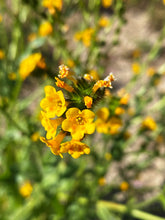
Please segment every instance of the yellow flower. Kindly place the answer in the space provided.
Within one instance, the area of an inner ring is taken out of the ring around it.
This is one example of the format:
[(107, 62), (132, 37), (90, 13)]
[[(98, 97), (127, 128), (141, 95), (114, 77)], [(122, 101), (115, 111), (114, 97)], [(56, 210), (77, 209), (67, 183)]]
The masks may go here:
[(44, 37), (45, 36), (50, 35), (52, 33), (53, 29), (51, 24), (49, 24), (51, 23), (47, 21), (43, 23), (42, 23), (39, 28), (39, 35)]
[(113, 156), (109, 153), (105, 153), (105, 159), (108, 161), (110, 161), (112, 157)]
[(124, 95), (123, 96), (120, 100), (120, 104), (123, 105), (127, 105), (130, 98), (130, 95), (127, 93)]
[(74, 61), (70, 59), (69, 60), (68, 58), (67, 63), (70, 68), (73, 68), (75, 65)]
[(61, 147), (60, 152), (63, 153), (67, 153), (67, 152), (75, 159), (79, 158), (80, 156), (84, 154), (88, 154), (90, 153), (90, 149), (86, 144), (76, 140), (72, 140), (61, 144)]
[(87, 109), (81, 111), (77, 108), (70, 108), (66, 113), (66, 118), (62, 123), (62, 129), (65, 131), (71, 132), (71, 135), (73, 139), (78, 140), (82, 139), (84, 136), (84, 134), (90, 134), (94, 133), (95, 129), (95, 123), (93, 123), (93, 122), (95, 115), (93, 112)]
[(31, 181), (28, 181), (24, 182), (24, 183), (19, 189), (20, 194), (24, 197), (29, 197), (31, 195), (33, 188), (30, 182)]
[(28, 41), (30, 42), (34, 41), (37, 37), (37, 34), (36, 33), (32, 33), (28, 35)]
[(50, 147), (51, 151), (54, 155), (59, 155), (62, 159), (63, 157), (63, 156), (60, 151), (60, 145), (62, 141), (66, 135), (66, 132), (65, 134), (62, 130), (57, 136), (50, 140), (46, 140), (44, 137), (40, 137), (40, 139), (44, 144), (45, 142), (47, 146)]
[(3, 18), (3, 17), (0, 13), (0, 24), (2, 22)]
[(125, 112), (125, 110), (123, 108), (119, 107), (118, 106), (115, 110), (115, 114), (118, 115), (124, 114)]
[(40, 104), (41, 108), (45, 111), (47, 117), (50, 118), (54, 118), (56, 116), (60, 117), (66, 110), (66, 105), (64, 96), (62, 92), (63, 91), (60, 91), (56, 92), (55, 88), (51, 86), (45, 86), (45, 92), (46, 96), (45, 98), (41, 100)]
[(40, 53), (35, 53), (28, 56), (28, 57), (22, 60), (20, 64), (19, 71), (20, 76), (23, 80), (27, 78), (26, 77), (30, 75), (30, 73), (34, 70), (37, 65), (37, 64), (40, 60), (42, 56)]
[(45, 69), (46, 68), (46, 64), (44, 58), (42, 58), (42, 60), (41, 58), (37, 64), (37, 67), (42, 68), (40, 69)]
[(162, 0), (164, 5), (165, 5), (165, 0)]
[(110, 24), (109, 19), (107, 16), (103, 16), (99, 19), (98, 23), (100, 27), (106, 27)]
[(91, 108), (92, 107), (93, 99), (91, 97), (87, 96), (85, 96), (84, 99), (85, 106), (88, 108)]
[(5, 55), (4, 51), (0, 49), (0, 60), (4, 59)]
[(151, 67), (147, 69), (147, 75), (151, 77), (156, 73), (155, 69), (152, 67)]
[(134, 58), (139, 58), (141, 54), (141, 53), (140, 49), (136, 49), (132, 52), (134, 53), (132, 54)]
[(48, 8), (50, 13), (53, 14), (55, 13), (55, 9), (59, 10), (60, 12), (62, 9), (62, 0), (43, 0), (42, 5), (46, 8)]
[(68, 76), (69, 74), (69, 68), (65, 65), (63, 64), (59, 66), (59, 73), (58, 77), (60, 78), (64, 78)]
[(91, 38), (92, 38), (94, 33), (94, 29), (92, 28), (87, 28), (89, 29), (85, 29), (84, 31), (77, 32), (75, 35), (75, 39), (77, 40), (81, 40), (86, 47), (89, 47), (91, 44)]
[(107, 120), (109, 116), (109, 112), (108, 108), (104, 107), (103, 107), (97, 111), (97, 114), (98, 118), (99, 118), (104, 121), (106, 121)]
[(140, 64), (136, 62), (132, 64), (132, 70), (134, 74), (138, 75), (140, 73), (141, 69)]
[(113, 2), (113, 0), (102, 0), (102, 6), (105, 8), (107, 8), (111, 6)]
[(63, 118), (59, 118), (53, 119), (48, 118), (45, 112), (41, 111), (41, 123), (43, 127), (44, 127), (47, 132), (46, 137), (48, 139), (54, 138), (56, 134), (57, 127), (61, 124), (64, 119)]
[(38, 132), (34, 132), (31, 136), (31, 140), (34, 142), (36, 142), (39, 138), (39, 133)]
[(88, 81), (92, 81), (93, 79), (93, 77), (91, 75), (87, 74), (85, 74), (84, 77), (84, 79)]
[(122, 191), (127, 191), (129, 188), (129, 184), (127, 182), (123, 181), (120, 185), (121, 192)]
[(12, 72), (14, 73), (10, 73), (9, 72), (8, 77), (10, 80), (15, 80), (17, 76), (16, 73)]
[(104, 177), (100, 177), (102, 178), (99, 178), (98, 182), (100, 186), (104, 186), (106, 183), (106, 179)]
[(142, 125), (142, 127), (150, 130), (155, 130), (157, 127), (156, 123), (152, 117), (148, 116), (143, 120)]
[(92, 77), (94, 80), (99, 80), (99, 76), (97, 71), (93, 69), (89, 71), (89, 73)]
[(112, 135), (119, 133), (119, 131), (122, 125), (122, 122), (120, 118), (115, 117), (111, 117), (108, 122), (109, 133)]
[(108, 108), (105, 107), (101, 108), (101, 109), (97, 111), (97, 114), (98, 118), (95, 123), (96, 124), (96, 128), (98, 133), (102, 133), (107, 134), (109, 129), (107, 122), (109, 116), (109, 112)]
[(113, 74), (111, 73), (103, 80), (98, 80), (94, 85), (92, 89), (94, 93), (100, 88), (103, 87), (107, 87), (112, 88), (111, 82), (115, 80), (115, 78)]
[(57, 87), (63, 88), (69, 92), (73, 92), (74, 90), (74, 88), (63, 81), (62, 81), (56, 77), (54, 78), (58, 81), (55, 83)]

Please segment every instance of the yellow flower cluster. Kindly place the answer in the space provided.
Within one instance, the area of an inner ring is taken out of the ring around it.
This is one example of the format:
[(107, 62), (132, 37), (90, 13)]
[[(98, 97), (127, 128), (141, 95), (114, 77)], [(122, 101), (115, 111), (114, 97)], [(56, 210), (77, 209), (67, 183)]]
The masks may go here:
[(148, 116), (143, 120), (142, 125), (143, 128), (148, 130), (152, 130), (152, 131), (156, 129), (157, 127), (155, 120), (150, 116)]
[(43, 6), (48, 9), (51, 14), (54, 14), (56, 10), (61, 11), (62, 9), (62, 4), (63, 4), (62, 0), (43, 0), (42, 3)]
[[(75, 75), (70, 71), (68, 67), (62, 64), (59, 68), (59, 72), (58, 77), (55, 77), (56, 81), (55, 83), (58, 88), (62, 88), (63, 90), (57, 90), (52, 86), (45, 86), (45, 98), (41, 99), (40, 105), (42, 109), (41, 114), (41, 125), (45, 128), (46, 134), (46, 138), (40, 136), (40, 140), (46, 144), (51, 150), (53, 154), (63, 157), (63, 153), (68, 153), (74, 158), (79, 158), (83, 154), (90, 154), (90, 148), (86, 144), (81, 142), (86, 134), (93, 134), (96, 126), (94, 121), (95, 115), (93, 111), (89, 110), (89, 108), (92, 108), (97, 98), (97, 94), (95, 88), (98, 82), (93, 83), (87, 81), (83, 78), (79, 79), (76, 79)], [(106, 81), (111, 88), (110, 80), (112, 80), (112, 76)], [(101, 85), (103, 90), (105, 85)], [(68, 142), (68, 137), (72, 138)], [(69, 86), (68, 82), (73, 83)], [(97, 90), (102, 88), (100, 86)], [(66, 141), (63, 140), (66, 139)]]
[(89, 28), (87, 29), (86, 29), (82, 31), (76, 33), (75, 36), (74, 36), (76, 40), (81, 41), (82, 41), (83, 44), (87, 47), (89, 47), (91, 44), (91, 40), (94, 34), (94, 30), (93, 28)]
[(98, 133), (110, 134), (113, 135), (119, 133), (120, 128), (122, 127), (122, 123), (121, 119), (115, 116), (109, 117), (110, 115), (109, 109), (105, 107), (104, 107), (100, 109), (99, 109), (97, 113), (97, 117), (98, 117), (95, 123), (96, 123), (96, 129)]
[(36, 67), (40, 61), (41, 61), (42, 57), (41, 53), (35, 53), (28, 56), (28, 57), (22, 60), (20, 64), (19, 71), (20, 76), (24, 81)]

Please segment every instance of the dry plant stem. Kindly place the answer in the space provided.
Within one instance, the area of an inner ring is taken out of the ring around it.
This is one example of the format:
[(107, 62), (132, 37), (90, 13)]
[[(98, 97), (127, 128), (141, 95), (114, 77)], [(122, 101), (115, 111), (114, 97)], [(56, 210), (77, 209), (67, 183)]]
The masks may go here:
[(135, 209), (129, 210), (129, 208), (128, 208), (124, 205), (119, 204), (112, 202), (111, 202), (100, 200), (99, 202), (98, 200), (97, 206), (102, 206), (106, 207), (110, 210), (115, 211), (121, 213), (128, 213), (133, 217), (144, 220), (165, 220), (165, 218), (154, 216), (156, 215), (149, 214), (145, 212)]

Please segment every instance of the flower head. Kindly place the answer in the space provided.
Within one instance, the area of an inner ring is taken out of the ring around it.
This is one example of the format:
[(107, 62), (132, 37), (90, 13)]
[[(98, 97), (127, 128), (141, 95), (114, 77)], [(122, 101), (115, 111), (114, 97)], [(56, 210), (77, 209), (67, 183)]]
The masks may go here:
[(5, 55), (4, 51), (0, 49), (0, 60), (4, 59)]
[(84, 134), (90, 134), (94, 133), (95, 129), (95, 123), (93, 123), (93, 122), (95, 115), (93, 112), (87, 109), (81, 111), (77, 108), (70, 108), (66, 113), (66, 118), (62, 123), (62, 129), (65, 131), (71, 132), (71, 135), (73, 139), (78, 140), (82, 139), (84, 136)]
[(113, 2), (113, 0), (102, 0), (102, 6), (105, 8), (107, 8), (111, 6)]
[(45, 86), (45, 92), (46, 96), (45, 98), (41, 100), (40, 104), (41, 108), (45, 111), (47, 117), (50, 118), (54, 118), (56, 116), (60, 117), (66, 110), (66, 104), (64, 96), (62, 91), (60, 91), (56, 92), (55, 88), (51, 86)]
[(149, 130), (155, 130), (157, 127), (156, 123), (152, 117), (148, 116), (143, 120), (142, 125), (142, 127)]
[(88, 108), (91, 108), (92, 107), (93, 99), (91, 97), (87, 96), (85, 96), (84, 99), (85, 106)]
[(66, 135), (66, 132), (65, 134), (62, 130), (57, 136), (50, 140), (46, 140), (44, 137), (40, 137), (40, 139), (44, 144), (45, 142), (47, 146), (50, 147), (52, 153), (56, 155), (61, 155), (59, 156), (63, 158), (63, 157), (60, 150), (60, 145), (62, 141)]
[(30, 182), (31, 181), (27, 181), (23, 183), (23, 184), (19, 189), (20, 194), (24, 197), (29, 197), (31, 195), (33, 188)]
[(55, 13), (55, 9), (59, 10), (60, 12), (62, 9), (62, 0), (43, 0), (42, 5), (46, 8), (48, 8), (50, 13), (53, 14)]
[(36, 53), (32, 54), (26, 58), (21, 61), (19, 69), (19, 73), (21, 77), (23, 80), (27, 78), (26, 77), (30, 75), (30, 74), (35, 68), (40, 60), (42, 56), (40, 53)]
[(48, 118), (46, 113), (42, 111), (41, 112), (41, 123), (43, 127), (44, 127), (47, 132), (46, 137), (48, 139), (54, 138), (56, 134), (57, 127), (62, 123), (63, 119), (64, 118), (60, 118), (52, 119)]
[(88, 154), (90, 153), (90, 149), (86, 144), (76, 140), (72, 140), (61, 144), (61, 147), (60, 152), (62, 153), (66, 153), (68, 152), (72, 157), (76, 159), (80, 157), (80, 156), (84, 154)]
[(46, 21), (47, 22), (42, 23), (39, 28), (39, 35), (43, 37), (51, 34), (53, 30), (52, 25), (51, 26), (50, 22)]

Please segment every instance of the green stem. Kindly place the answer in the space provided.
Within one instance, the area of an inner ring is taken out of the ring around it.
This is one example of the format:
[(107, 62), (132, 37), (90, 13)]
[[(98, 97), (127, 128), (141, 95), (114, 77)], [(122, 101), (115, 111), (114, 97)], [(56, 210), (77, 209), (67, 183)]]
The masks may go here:
[(29, 136), (29, 133), (26, 131), (21, 127), (20, 126), (10, 115), (9, 113), (4, 110), (5, 109), (0, 108), (0, 110), (9, 122), (13, 124), (17, 129), (21, 131), (23, 135)]
[(144, 220), (165, 220), (165, 218), (160, 217), (150, 214), (147, 213), (136, 209), (129, 210), (129, 208), (128, 208), (124, 205), (119, 204), (112, 202), (105, 201), (101, 200), (102, 201), (98, 201), (97, 206), (101, 206), (106, 207), (111, 210), (114, 211), (116, 211), (123, 214), (128, 213), (133, 217)]

